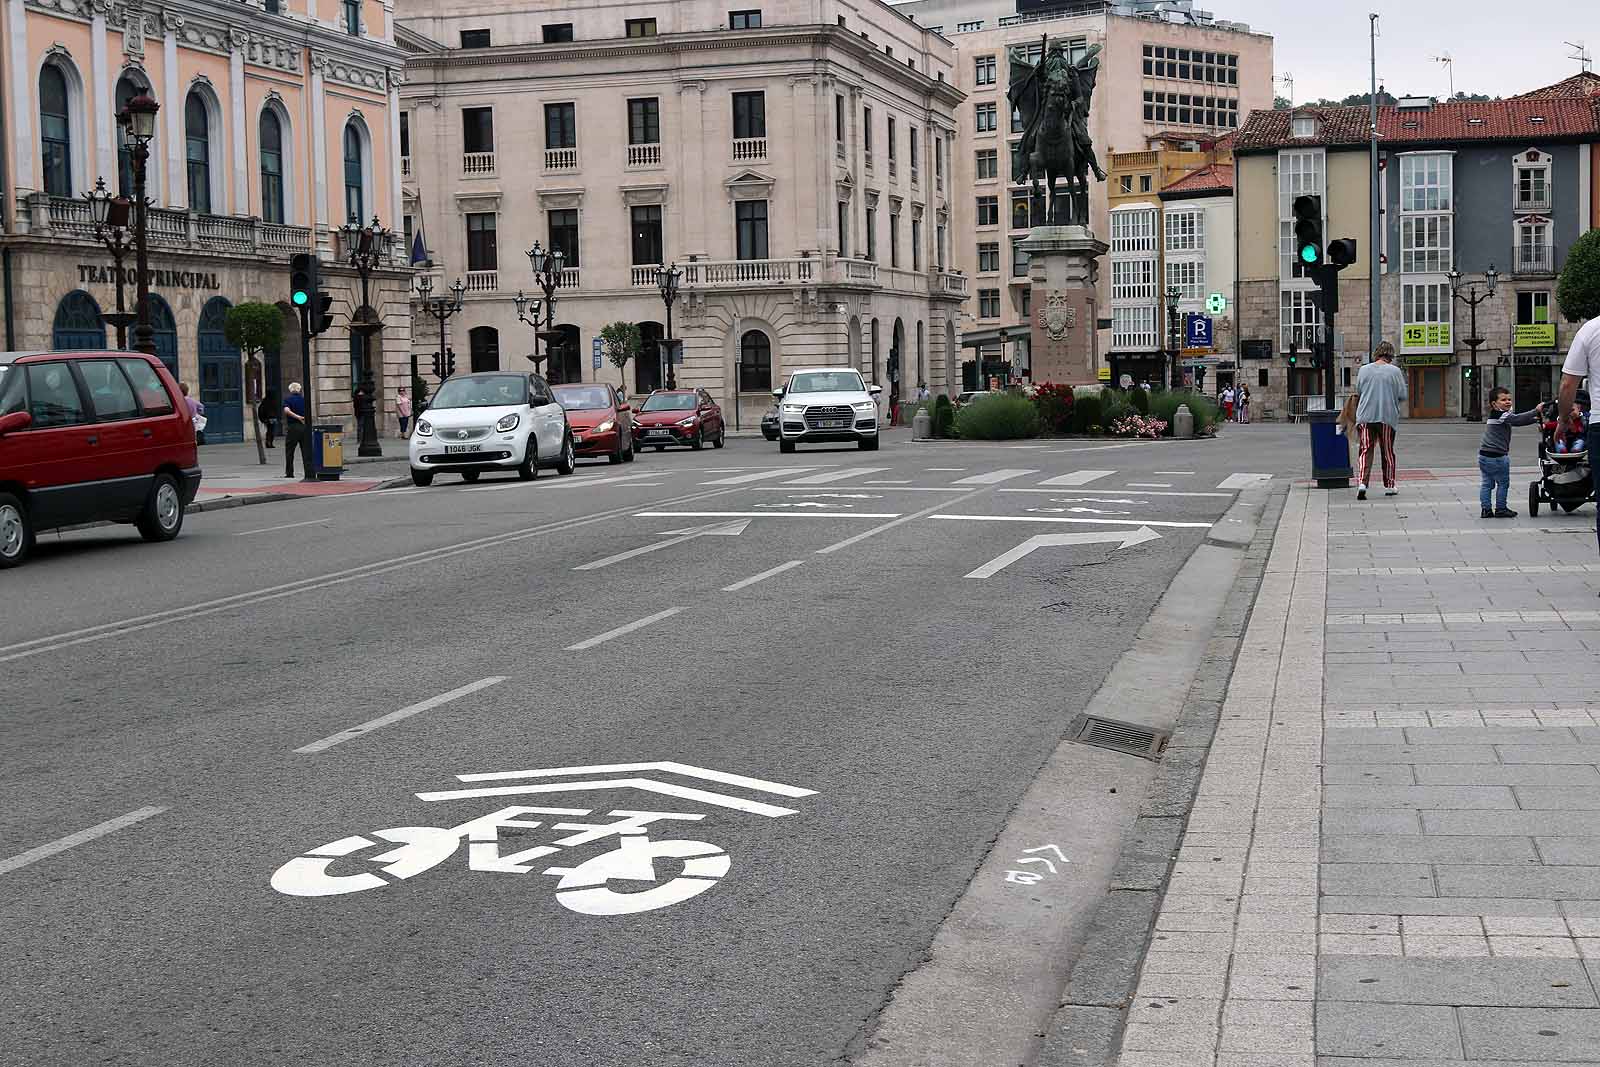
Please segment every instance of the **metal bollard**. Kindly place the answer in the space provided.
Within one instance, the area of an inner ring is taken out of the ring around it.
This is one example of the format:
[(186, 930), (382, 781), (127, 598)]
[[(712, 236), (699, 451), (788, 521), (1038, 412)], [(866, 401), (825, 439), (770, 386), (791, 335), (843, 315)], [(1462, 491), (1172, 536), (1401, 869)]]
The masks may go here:
[(1186, 404), (1181, 404), (1175, 412), (1173, 422), (1173, 437), (1178, 438), (1192, 438), (1194, 434), (1194, 416)]

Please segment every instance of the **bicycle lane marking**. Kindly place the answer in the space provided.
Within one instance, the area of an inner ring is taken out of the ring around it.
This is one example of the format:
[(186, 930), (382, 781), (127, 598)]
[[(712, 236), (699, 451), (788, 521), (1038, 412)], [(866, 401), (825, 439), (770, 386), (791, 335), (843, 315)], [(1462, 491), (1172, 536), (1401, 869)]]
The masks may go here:
[(454, 701), (507, 680), (505, 676), (491, 676), (400, 709), (308, 744), (294, 750), (297, 754), (314, 754), (382, 727)]
[(141, 808), (5, 859), (0, 859), (0, 875), (6, 874), (109, 834), (169, 810), (164, 807), (151, 806)]

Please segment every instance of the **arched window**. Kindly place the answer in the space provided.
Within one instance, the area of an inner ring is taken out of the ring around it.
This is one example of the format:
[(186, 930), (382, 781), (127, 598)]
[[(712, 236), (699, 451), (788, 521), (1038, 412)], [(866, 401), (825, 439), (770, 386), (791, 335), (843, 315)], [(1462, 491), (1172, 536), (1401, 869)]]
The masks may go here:
[(641, 397), (662, 386), (664, 378), (660, 342), (665, 337), (663, 325), (655, 320), (638, 323), (640, 332), (641, 344), (640, 352), (634, 361), (635, 393)]
[(103, 350), (107, 348), (106, 330), (98, 305), (90, 294), (82, 290), (75, 290), (63, 297), (57, 306), (52, 327), (52, 349), (57, 350)]
[[(132, 138), (120, 122), (117, 127), (118, 163), (118, 181), (117, 188), (119, 195), (132, 198), (133, 193)], [(118, 81), (115, 94), (115, 113), (120, 114), (131, 99), (145, 91), (145, 87), (125, 73)]]
[(185, 105), (185, 121), (188, 203), (190, 210), (208, 215), (212, 211), (209, 130), (209, 116), (206, 102), (198, 90), (190, 90)]
[(876, 383), (878, 375), (880, 334), (879, 333), (879, 319), (873, 318), (870, 322), (870, 348), (869, 355), (871, 362), (870, 368), (866, 369), (869, 380)]
[(772, 376), (772, 359), (770, 338), (761, 330), (750, 330), (743, 334), (740, 345), (740, 367), (739, 386), (741, 391), (770, 391)]
[(157, 358), (165, 365), (174, 378), (179, 378), (179, 363), (176, 322), (171, 308), (164, 298), (155, 293), (150, 293), (148, 297), (150, 308), (150, 320)]
[(344, 150), (344, 181), (346, 214), (348, 219), (359, 223), (366, 218), (364, 190), (364, 146), (362, 132), (357, 123), (353, 120), (346, 124), (343, 140)]
[(72, 196), (71, 125), (67, 77), (56, 63), (47, 63), (41, 70), (39, 81), (39, 100), (43, 179), (44, 191), (50, 196)]
[(493, 326), (478, 326), (469, 330), (470, 365), (472, 373), (492, 372), (500, 370), (498, 332)]
[(271, 223), (283, 223), (285, 214), (283, 178), (284, 174), (282, 125), (275, 111), (269, 108), (261, 112), (259, 123), (259, 147), (262, 220)]

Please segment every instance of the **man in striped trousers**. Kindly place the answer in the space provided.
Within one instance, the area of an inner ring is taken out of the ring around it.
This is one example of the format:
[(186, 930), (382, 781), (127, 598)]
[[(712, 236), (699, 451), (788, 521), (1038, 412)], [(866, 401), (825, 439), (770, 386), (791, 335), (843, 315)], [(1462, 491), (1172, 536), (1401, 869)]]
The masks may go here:
[(1402, 407), (1407, 403), (1408, 395), (1405, 373), (1393, 364), (1394, 350), (1391, 343), (1383, 341), (1374, 350), (1373, 361), (1362, 367), (1356, 379), (1357, 404), (1356, 419), (1359, 439), (1357, 500), (1366, 500), (1375, 449), (1381, 457), (1381, 473), (1387, 497), (1396, 495), (1396, 462), (1394, 444)]

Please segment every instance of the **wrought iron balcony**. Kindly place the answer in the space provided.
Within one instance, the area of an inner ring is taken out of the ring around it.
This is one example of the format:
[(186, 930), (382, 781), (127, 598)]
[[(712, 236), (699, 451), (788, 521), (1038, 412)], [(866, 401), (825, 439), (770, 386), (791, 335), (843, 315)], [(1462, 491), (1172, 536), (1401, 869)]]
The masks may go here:
[(1519, 244), (1513, 247), (1512, 263), (1514, 275), (1544, 275), (1556, 273), (1554, 249), (1552, 245), (1525, 245)]

